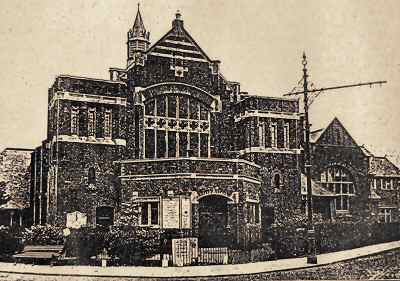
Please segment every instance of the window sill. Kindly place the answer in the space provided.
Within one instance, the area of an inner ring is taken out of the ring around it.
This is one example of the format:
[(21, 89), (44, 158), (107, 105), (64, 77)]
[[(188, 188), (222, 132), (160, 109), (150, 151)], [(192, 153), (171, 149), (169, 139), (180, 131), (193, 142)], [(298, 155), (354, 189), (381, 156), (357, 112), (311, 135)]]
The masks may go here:
[(140, 223), (139, 227), (146, 228), (148, 228), (157, 229), (161, 227), (158, 225), (141, 225)]
[(353, 216), (351, 215), (349, 210), (336, 210), (336, 214), (340, 216), (344, 216), (351, 217)]

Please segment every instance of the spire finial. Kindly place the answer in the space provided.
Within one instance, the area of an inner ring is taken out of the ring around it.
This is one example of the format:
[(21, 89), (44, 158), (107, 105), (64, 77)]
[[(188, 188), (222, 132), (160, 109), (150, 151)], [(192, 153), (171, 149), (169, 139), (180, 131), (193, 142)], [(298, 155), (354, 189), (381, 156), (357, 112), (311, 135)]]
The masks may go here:
[(179, 20), (181, 19), (181, 14), (179, 9), (178, 9), (175, 16), (176, 16), (176, 19)]
[(304, 50), (303, 52), (302, 59), (303, 57), (302, 63), (304, 67), (307, 65), (307, 58)]

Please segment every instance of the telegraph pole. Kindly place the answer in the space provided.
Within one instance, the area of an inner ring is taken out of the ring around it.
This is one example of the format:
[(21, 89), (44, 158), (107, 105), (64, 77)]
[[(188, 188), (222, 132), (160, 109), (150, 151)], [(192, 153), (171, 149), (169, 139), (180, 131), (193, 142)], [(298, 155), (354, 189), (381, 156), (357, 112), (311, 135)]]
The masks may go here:
[(298, 95), (303, 94), (304, 110), (304, 131), (305, 135), (304, 154), (304, 165), (306, 176), (307, 204), (307, 239), (308, 243), (307, 258), (307, 263), (312, 264), (317, 264), (315, 233), (313, 218), (313, 205), (311, 181), (311, 170), (312, 166), (310, 142), (309, 102), (309, 94), (316, 92), (320, 93), (324, 91), (338, 89), (363, 86), (371, 86), (377, 84), (381, 85), (388, 82), (386, 81), (379, 81), (337, 86), (317, 89), (308, 89), (307, 59), (305, 53), (303, 53), (302, 61), (303, 69), (303, 91), (289, 93), (284, 95), (285, 96)]

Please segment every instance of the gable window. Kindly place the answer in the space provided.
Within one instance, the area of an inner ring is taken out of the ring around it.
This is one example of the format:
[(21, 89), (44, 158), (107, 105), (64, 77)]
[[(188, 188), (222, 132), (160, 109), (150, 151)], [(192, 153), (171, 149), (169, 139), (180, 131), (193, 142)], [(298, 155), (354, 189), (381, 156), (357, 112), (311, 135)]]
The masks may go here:
[(284, 148), (289, 148), (290, 146), (290, 138), (289, 123), (285, 123), (283, 128), (284, 136)]
[(277, 124), (275, 123), (271, 123), (270, 126), (270, 139), (271, 147), (272, 147), (276, 148), (277, 146)]
[(111, 139), (112, 135), (112, 119), (111, 110), (106, 110), (104, 116), (104, 138), (109, 139)]
[(78, 107), (72, 107), (71, 110), (71, 135), (78, 135), (79, 127), (79, 112)]
[[(211, 144), (210, 139), (210, 108), (206, 107), (201, 101), (194, 97), (183, 95), (167, 94), (169, 95), (161, 95), (151, 100), (146, 101), (145, 108), (149, 107), (145, 112), (144, 122), (145, 138), (145, 145), (144, 149), (146, 158), (164, 158), (168, 157), (172, 158), (179, 157), (209, 157)], [(156, 108), (155, 113), (152, 109)], [(146, 115), (153, 113), (155, 115)]]
[(335, 130), (334, 128), (334, 134), (335, 144), (340, 145), (342, 141), (342, 138), (340, 130), (336, 128)]
[(336, 193), (336, 211), (349, 211), (350, 207), (350, 198), (355, 195), (355, 189), (354, 184), (352, 178), (350, 174), (347, 170), (343, 168), (338, 166), (333, 166), (335, 167), (330, 167), (321, 173), (320, 177), (321, 181), (320, 182), (323, 187), (331, 192)]
[(147, 226), (158, 225), (159, 223), (159, 215), (158, 217), (159, 210), (159, 206), (158, 202), (142, 202), (140, 206), (141, 208), (141, 219), (140, 224), (143, 226)]

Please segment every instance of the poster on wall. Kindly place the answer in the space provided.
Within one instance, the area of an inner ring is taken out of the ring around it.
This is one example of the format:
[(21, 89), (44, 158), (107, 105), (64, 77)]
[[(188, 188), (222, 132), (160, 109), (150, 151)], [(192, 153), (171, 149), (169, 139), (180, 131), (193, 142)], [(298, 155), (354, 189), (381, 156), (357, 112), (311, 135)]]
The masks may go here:
[(71, 228), (78, 229), (87, 224), (87, 215), (78, 211), (74, 211), (76, 212), (68, 213), (67, 214), (67, 219), (66, 226), (67, 228)]
[(179, 221), (180, 217), (179, 212), (179, 197), (173, 197), (169, 198), (163, 198), (162, 201), (162, 216), (163, 228), (179, 228)]
[(191, 202), (190, 198), (179, 196), (174, 197), (162, 198), (162, 227), (166, 229), (176, 228), (185, 229), (191, 229)]

